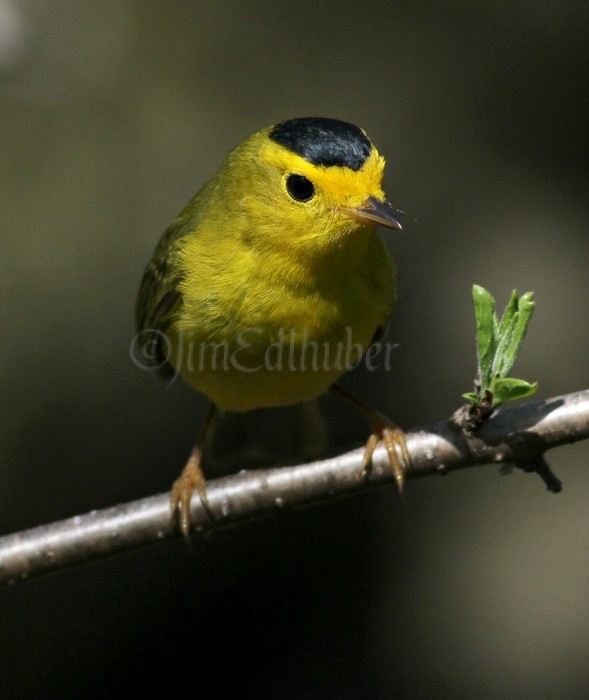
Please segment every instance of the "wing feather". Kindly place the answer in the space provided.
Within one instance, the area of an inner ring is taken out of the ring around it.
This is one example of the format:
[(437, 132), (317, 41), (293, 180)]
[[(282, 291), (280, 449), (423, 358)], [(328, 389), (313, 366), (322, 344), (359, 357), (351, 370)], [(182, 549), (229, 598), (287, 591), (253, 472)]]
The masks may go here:
[(136, 306), (136, 328), (141, 340), (142, 347), (155, 347), (155, 352), (148, 353), (162, 376), (168, 377), (175, 372), (174, 368), (170, 365), (166, 356), (165, 334), (170, 318), (182, 303), (182, 295), (178, 288), (182, 277), (173, 262), (181, 239), (189, 232), (185, 219), (179, 218), (171, 224), (162, 236), (151, 260), (146, 267), (139, 290)]

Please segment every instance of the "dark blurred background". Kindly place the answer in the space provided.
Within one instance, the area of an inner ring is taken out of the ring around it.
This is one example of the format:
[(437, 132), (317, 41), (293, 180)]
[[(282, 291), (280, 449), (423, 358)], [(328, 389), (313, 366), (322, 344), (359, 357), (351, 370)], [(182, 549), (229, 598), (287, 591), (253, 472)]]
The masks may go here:
[[(538, 398), (587, 388), (589, 219), (587, 196), (589, 12), (587, 2), (430, 0), (298, 3), (126, 0), (0, 0), (0, 280), (1, 366), (0, 531), (4, 534), (166, 490), (178, 474), (207, 403), (178, 382), (168, 389), (130, 362), (134, 301), (142, 271), (161, 232), (232, 146), (262, 126), (293, 116), (321, 115), (342, 118), (364, 127), (388, 160), (385, 190), (406, 215), (403, 234), (385, 234), (399, 268), (399, 303), (389, 339), (398, 344), (391, 373), (355, 373), (346, 384), (407, 428), (449, 416), (472, 385), (475, 361), (470, 289), (474, 282), (488, 287), (502, 308), (513, 288), (534, 291), (538, 307), (515, 374), (540, 384)], [(517, 472), (501, 478), (495, 466), (409, 483), (403, 502), (391, 488), (242, 525), (196, 542), (191, 552), (179, 540), (1, 590), (0, 687), (6, 698), (121, 697), (148, 690), (175, 693), (187, 681), (200, 696), (242, 698), (482, 698), (585, 699), (589, 692), (589, 450), (583, 443), (555, 451), (549, 460), (565, 486), (560, 496), (547, 493), (538, 478)], [(342, 449), (367, 437), (363, 420), (325, 400), (322, 404)]]

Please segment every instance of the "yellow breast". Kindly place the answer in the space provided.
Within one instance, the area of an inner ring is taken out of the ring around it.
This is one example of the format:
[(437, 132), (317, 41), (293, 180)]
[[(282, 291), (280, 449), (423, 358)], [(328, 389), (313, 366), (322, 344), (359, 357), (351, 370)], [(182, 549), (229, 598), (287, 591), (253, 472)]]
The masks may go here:
[(359, 362), (379, 326), (385, 324), (391, 311), (394, 294), (394, 280), (392, 263), (383, 244), (369, 226), (364, 228), (328, 256), (313, 261), (285, 259), (279, 252), (259, 251), (249, 246), (233, 246), (231, 253), (206, 245), (207, 235), (187, 239), (183, 259), (199, 262), (184, 269), (183, 303), (169, 334), (172, 344), (171, 364), (193, 386), (210, 397), (222, 410), (242, 410), (295, 403), (323, 394), (333, 382)]

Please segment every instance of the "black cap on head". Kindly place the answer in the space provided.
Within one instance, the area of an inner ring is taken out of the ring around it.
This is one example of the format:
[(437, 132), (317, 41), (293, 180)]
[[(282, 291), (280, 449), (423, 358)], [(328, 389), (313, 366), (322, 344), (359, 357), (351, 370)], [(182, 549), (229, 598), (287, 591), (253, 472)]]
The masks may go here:
[(301, 156), (314, 165), (333, 166), (344, 166), (356, 171), (360, 170), (370, 154), (372, 147), (371, 142), (360, 128), (352, 124), (334, 119), (315, 117), (293, 119), (282, 122), (273, 127), (269, 135), (271, 139), (288, 149)]

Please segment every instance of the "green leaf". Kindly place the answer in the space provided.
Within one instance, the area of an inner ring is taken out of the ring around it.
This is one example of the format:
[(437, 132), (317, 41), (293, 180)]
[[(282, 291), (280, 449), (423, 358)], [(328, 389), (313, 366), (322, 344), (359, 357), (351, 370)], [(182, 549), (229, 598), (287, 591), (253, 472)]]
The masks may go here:
[(492, 374), (492, 367), (496, 349), (495, 329), (497, 328), (497, 319), (494, 311), (495, 303), (490, 293), (481, 286), (473, 285), (472, 291), (475, 313), (477, 349), (477, 356), (482, 389), (486, 388), (490, 385)]
[(497, 345), (491, 371), (491, 377), (497, 375), (506, 376), (513, 366), (513, 362), (509, 363), (511, 359), (515, 360), (510, 351), (513, 333), (518, 319), (518, 315), (519, 297), (517, 291), (513, 290), (511, 294), (510, 299), (503, 313), (496, 335)]
[(463, 398), (471, 402), (477, 407), (480, 403), (480, 398), (478, 394), (470, 392), (462, 394)]
[(492, 381), (491, 391), (493, 395), (493, 406), (495, 407), (507, 401), (527, 397), (533, 395), (536, 391), (538, 386), (538, 382), (530, 383), (523, 380), (512, 378), (497, 378)]
[(518, 307), (519, 297), (517, 291), (513, 290), (509, 301), (503, 314), (497, 333), (498, 336), (503, 336), (512, 321), (513, 317), (518, 311)]
[(499, 340), (493, 366), (494, 373), (504, 377), (511, 371), (525, 338), (535, 305), (532, 293), (528, 292), (518, 299), (515, 292), (517, 310), (514, 314), (510, 309), (514, 297), (513, 293), (504, 317), (508, 315), (508, 308), (511, 316), (504, 325), (502, 318), (503, 335)]
[(513, 343), (517, 347), (516, 356), (526, 336), (528, 327), (532, 317), (535, 306), (532, 292), (527, 292), (519, 299), (518, 314), (518, 318), (516, 326), (513, 333)]
[(492, 366), (492, 377), (497, 375), (504, 376), (509, 373), (514, 363), (517, 352), (513, 344), (513, 336), (518, 320), (519, 315), (516, 311), (505, 324), (502, 319), (501, 327), (504, 329), (498, 340), (496, 351)]

